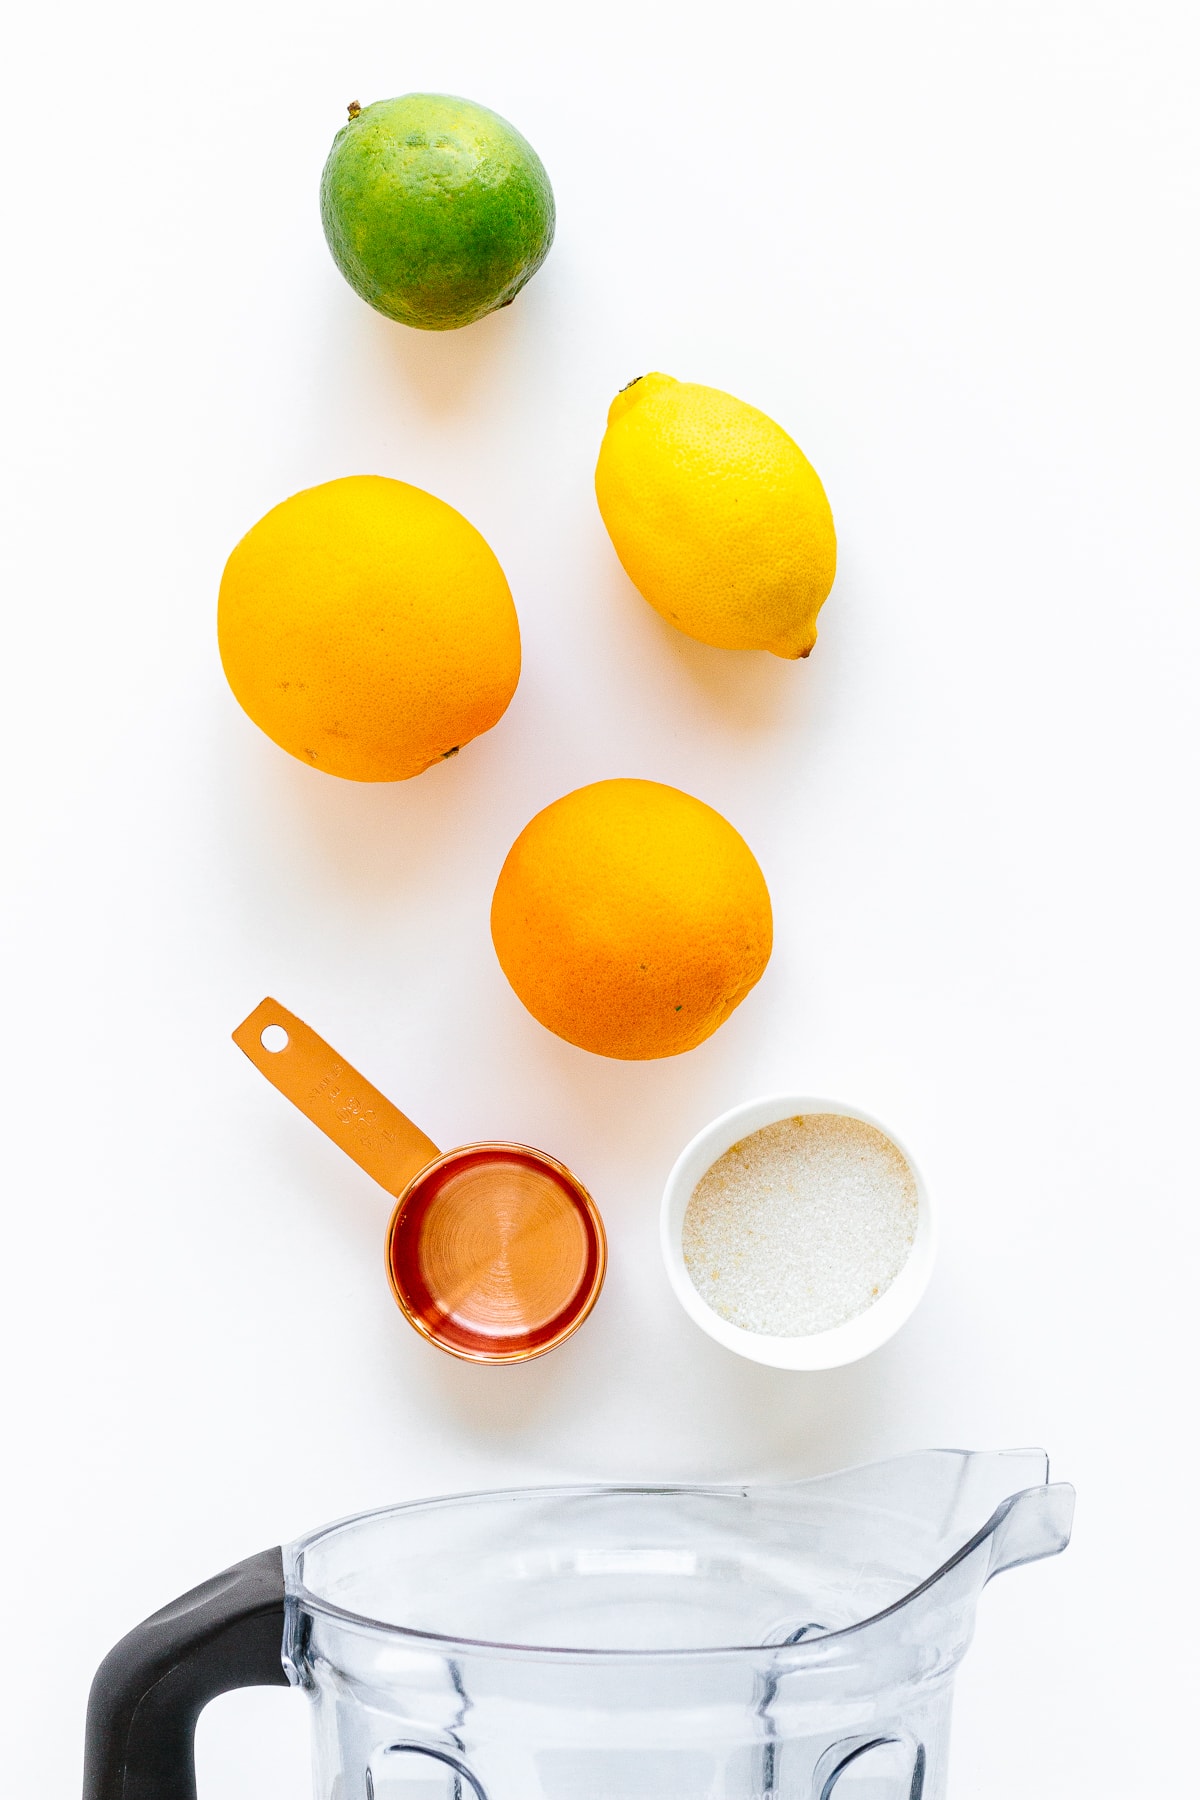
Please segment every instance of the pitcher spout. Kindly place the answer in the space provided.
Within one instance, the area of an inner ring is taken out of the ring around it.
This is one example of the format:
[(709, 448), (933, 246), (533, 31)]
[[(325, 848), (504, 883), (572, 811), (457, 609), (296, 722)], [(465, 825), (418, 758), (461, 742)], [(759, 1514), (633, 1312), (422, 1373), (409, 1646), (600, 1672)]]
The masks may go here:
[(926, 1471), (941, 1476), (928, 1490), (931, 1503), (924, 1540), (927, 1574), (912, 1584), (907, 1594), (879, 1616), (884, 1622), (906, 1615), (905, 1636), (926, 1635), (960, 1651), (968, 1640), (975, 1602), (985, 1584), (1002, 1571), (1059, 1554), (1070, 1540), (1075, 1496), (1072, 1485), (1049, 1482), (1048, 1459), (1043, 1451), (1026, 1450), (995, 1453), (926, 1453)]
[(1069, 1483), (1055, 1483), (1029, 1489), (1014, 1495), (1002, 1505), (989, 1523), (991, 1543), (986, 1579), (1011, 1568), (1061, 1553), (1070, 1541), (1076, 1492)]
[[(812, 1624), (804, 1621), (806, 1641), (854, 1628), (899, 1632), (907, 1638), (931, 1628), (934, 1616), (957, 1619), (968, 1636), (973, 1605), (985, 1583), (1004, 1569), (1059, 1553), (1069, 1541), (1074, 1500), (1071, 1486), (1050, 1482), (1046, 1452), (1029, 1449), (978, 1453), (950, 1450), (926, 1451), (799, 1484), (791, 1490), (794, 1521), (820, 1545), (811, 1580)], [(797, 1642), (797, 1620), (773, 1641)]]
[(1049, 1483), (1049, 1456), (1041, 1449), (1014, 1449), (993, 1453), (966, 1453), (960, 1459), (958, 1487), (946, 1521), (949, 1536), (964, 1526), (975, 1526), (960, 1539), (961, 1548), (941, 1565), (934, 1580), (966, 1561), (976, 1570), (979, 1587), (1004, 1570), (1060, 1553), (1069, 1543), (1075, 1500), (1074, 1488), (1066, 1483)]

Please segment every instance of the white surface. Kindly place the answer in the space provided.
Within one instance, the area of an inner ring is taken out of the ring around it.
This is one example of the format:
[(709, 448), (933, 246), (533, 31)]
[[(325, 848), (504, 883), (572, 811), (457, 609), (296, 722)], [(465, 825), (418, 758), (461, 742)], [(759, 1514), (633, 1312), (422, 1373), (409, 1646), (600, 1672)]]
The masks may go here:
[[(792, 1094), (757, 1098), (718, 1116), (690, 1141), (678, 1157), (667, 1178), (660, 1209), (660, 1246), (667, 1275), (675, 1296), (690, 1318), (724, 1348), (771, 1367), (796, 1371), (829, 1370), (845, 1366), (879, 1349), (906, 1323), (927, 1288), (937, 1252), (933, 1204), (915, 1156), (881, 1121), (839, 1101)], [(797, 1115), (831, 1113), (863, 1120), (890, 1138), (909, 1164), (917, 1189), (918, 1225), (908, 1256), (882, 1298), (863, 1312), (830, 1329), (801, 1336), (779, 1336), (749, 1331), (728, 1321), (709, 1306), (694, 1284), (684, 1258), (682, 1238), (685, 1215), (696, 1184), (729, 1148), (762, 1128)]]
[[(1194, 7), (1059, 0), (1012, 4), (609, 5), (591, 14), (522, 0), (441, 8), (214, 0), (200, 11), (46, 4), (9, 23), (5, 75), (9, 521), (4, 531), (8, 914), (3, 1705), (5, 1791), (75, 1796), (85, 1693), (94, 1664), (126, 1626), (213, 1569), (352, 1508), (442, 1490), (546, 1477), (796, 1475), (914, 1446), (1044, 1442), (1080, 1495), (1075, 1543), (1061, 1560), (997, 1582), (960, 1680), (955, 1800), (1097, 1800), (1168, 1791), (1195, 1696), (1195, 822), (1197, 150)], [(321, 778), (271, 747), (225, 690), (213, 640), (216, 582), (231, 544), (268, 506), (307, 483), (360, 470), (412, 479), (459, 506), (492, 542), (514, 585), (527, 653), (518, 698), (496, 731), (416, 782), (372, 790)], [(546, 1036), (507, 990), (487, 938), (489, 892), (510, 839), (539, 806), (582, 781), (622, 773), (676, 782), (725, 811), (758, 853), (775, 898), (778, 943), (766, 978), (717, 1037), (686, 1058), (643, 1067), (595, 1060)], [(674, 1304), (655, 1247), (658, 1194), (677, 1151), (710, 1116), (758, 1091), (832, 1091), (892, 1121), (921, 1160), (940, 1206), (942, 1249), (933, 1287), (906, 1330), (866, 1363), (814, 1377), (755, 1368), (706, 1339)], [(229, 1043), (229, 1029), (268, 991), (300, 1011), (440, 1140), (512, 1135), (559, 1153), (597, 1194), (611, 1234), (611, 1278), (592, 1321), (545, 1362), (494, 1371), (440, 1357), (402, 1324), (380, 1267), (387, 1201), (275, 1095)], [(808, 664), (713, 651), (674, 634), (627, 586), (595, 512), (590, 475), (612, 392), (655, 366), (759, 402), (795, 434), (826, 481), (840, 533), (841, 571)], [(511, 310), (456, 335), (411, 334), (370, 313), (335, 274), (316, 220), (317, 175), (346, 103), (421, 87), (465, 92), (511, 116), (546, 159), (561, 211), (546, 269)], [(276, 1800), (304, 1793), (304, 1703), (283, 1691), (222, 1700), (201, 1725), (201, 1800)]]

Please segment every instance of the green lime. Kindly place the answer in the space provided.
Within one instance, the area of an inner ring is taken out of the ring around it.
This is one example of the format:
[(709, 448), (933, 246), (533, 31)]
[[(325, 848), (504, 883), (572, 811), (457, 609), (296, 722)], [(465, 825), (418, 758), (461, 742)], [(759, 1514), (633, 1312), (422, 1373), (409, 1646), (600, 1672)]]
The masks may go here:
[(321, 178), (321, 210), (326, 239), (341, 273), (364, 300), (392, 319), (423, 329), (442, 330), (463, 326), (510, 302), (544, 261), (554, 237), (555, 207), (549, 177), (532, 147), (505, 119), (478, 104), (448, 95), (412, 94), (350, 110), (350, 117), (336, 137)]

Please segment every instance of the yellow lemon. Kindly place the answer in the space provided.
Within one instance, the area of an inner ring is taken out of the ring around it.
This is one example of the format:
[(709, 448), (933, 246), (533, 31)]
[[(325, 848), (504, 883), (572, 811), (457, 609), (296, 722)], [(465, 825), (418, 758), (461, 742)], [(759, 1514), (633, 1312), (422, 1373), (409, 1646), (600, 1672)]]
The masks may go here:
[(538, 1021), (571, 1044), (608, 1057), (634, 1060), (669, 1056), (691, 1049), (710, 1036), (741, 1002), (763, 973), (772, 945), (772, 915), (768, 889), (755, 858), (737, 831), (717, 811), (677, 789), (643, 779), (602, 781), (567, 794), (536, 815), (513, 844), (496, 884), (491, 913), (492, 938), (501, 967), (519, 998)]
[(621, 391), (611, 405), (595, 476), (598, 505), (619, 559), (633, 583), (656, 610), (686, 634), (717, 647), (767, 650), (788, 659), (808, 656), (817, 638), (816, 617), (833, 584), (837, 544), (830, 506), (818, 476), (794, 440), (766, 414), (722, 391), (652, 372)]
[(253, 721), (277, 744), (316, 769), (357, 781), (395, 781), (419, 774), (497, 723), (513, 695), (520, 673), (520, 635), (509, 586), (497, 559), (479, 532), (451, 506), (415, 486), (379, 476), (355, 476), (303, 490), (266, 514), (232, 550), (221, 581), (218, 612), (219, 652), (233, 693)]

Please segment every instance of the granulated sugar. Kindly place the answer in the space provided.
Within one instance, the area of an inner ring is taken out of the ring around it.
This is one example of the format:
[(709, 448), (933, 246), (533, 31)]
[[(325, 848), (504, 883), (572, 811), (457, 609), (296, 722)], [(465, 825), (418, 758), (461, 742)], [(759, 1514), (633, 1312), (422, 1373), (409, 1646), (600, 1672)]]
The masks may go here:
[(705, 1172), (688, 1202), (682, 1226), (682, 1254), (692, 1282), (706, 1303), (732, 1324), (761, 1335), (804, 1336), (840, 1325), (868, 1309), (895, 1279), (909, 1256), (916, 1232), (918, 1205), (915, 1177), (902, 1153), (879, 1129), (852, 1117), (823, 1113), (785, 1119), (754, 1132), (731, 1147)]

